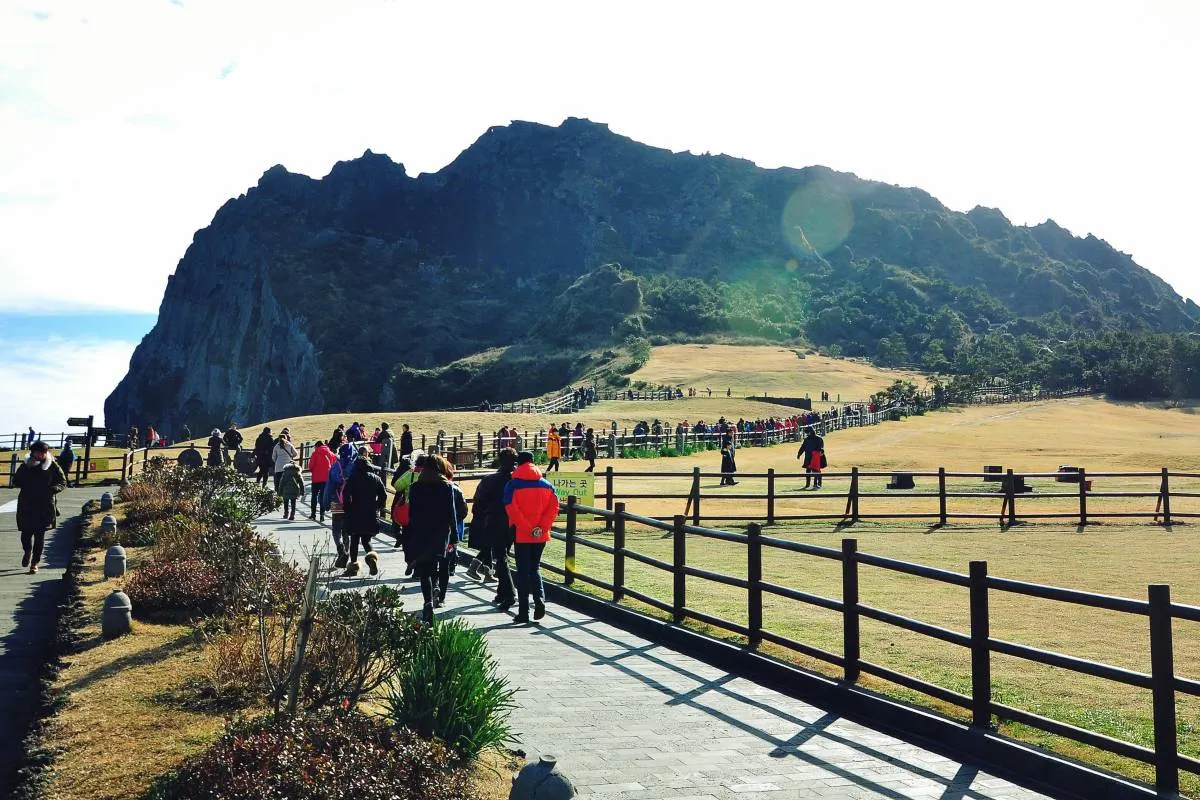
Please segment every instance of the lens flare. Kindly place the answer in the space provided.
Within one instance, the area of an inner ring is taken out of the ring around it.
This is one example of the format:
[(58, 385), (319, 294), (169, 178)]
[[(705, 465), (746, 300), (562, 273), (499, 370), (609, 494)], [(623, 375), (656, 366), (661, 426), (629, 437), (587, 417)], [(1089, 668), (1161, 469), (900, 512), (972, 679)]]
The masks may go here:
[(832, 252), (844, 242), (853, 227), (855, 215), (850, 200), (838, 187), (817, 181), (800, 187), (789, 198), (782, 211), (781, 226), (783, 237), (796, 258), (802, 259), (813, 254), (826, 255)]

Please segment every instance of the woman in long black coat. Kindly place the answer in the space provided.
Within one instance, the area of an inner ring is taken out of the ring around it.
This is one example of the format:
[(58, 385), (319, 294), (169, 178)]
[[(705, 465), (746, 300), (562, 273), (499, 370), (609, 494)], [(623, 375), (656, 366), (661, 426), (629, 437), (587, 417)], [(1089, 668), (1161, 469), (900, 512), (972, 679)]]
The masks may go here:
[(721, 485), (736, 485), (733, 475), (737, 472), (735, 457), (735, 447), (733, 434), (727, 431), (723, 437), (721, 443), (721, 453), (722, 457), (720, 470), (722, 474)]
[(223, 447), (223, 442), (221, 434), (218, 429), (214, 429), (208, 441), (209, 452), (207, 462), (207, 466), (221, 466), (224, 464)]
[(57, 525), (56, 495), (66, 487), (66, 478), (60, 466), (50, 455), (48, 444), (36, 440), (30, 447), (30, 456), (17, 470), (12, 479), (12, 486), (20, 490), (17, 501), (17, 526), (20, 532), (23, 553), (22, 566), (27, 567), (30, 574), (37, 573), (43, 552), (45, 532)]
[(349, 545), (349, 562), (344, 575), (350, 576), (357, 575), (359, 571), (357, 556), (360, 543), (365, 551), (364, 559), (372, 576), (378, 574), (378, 555), (373, 551), (371, 540), (378, 531), (379, 516), (387, 500), (386, 490), (378, 472), (370, 463), (370, 451), (365, 447), (361, 447), (342, 491), (342, 498), (344, 513), (344, 529)]
[(460, 492), (455, 492), (447, 477), (451, 473), (448, 464), (441, 456), (429, 455), (419, 478), (409, 488), (409, 522), (404, 528), (404, 551), (406, 561), (420, 580), (424, 603), (424, 620), (431, 623), (433, 617), (433, 607), (444, 602), (447, 551), (457, 532), (457, 521), (466, 517), (466, 502)]

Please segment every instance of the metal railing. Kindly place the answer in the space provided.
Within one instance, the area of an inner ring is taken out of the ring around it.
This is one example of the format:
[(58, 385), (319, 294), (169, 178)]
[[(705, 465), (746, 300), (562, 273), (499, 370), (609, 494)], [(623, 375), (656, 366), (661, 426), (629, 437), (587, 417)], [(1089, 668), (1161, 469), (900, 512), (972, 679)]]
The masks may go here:
[[(1169, 584), (1150, 584), (1146, 601), (1025, 582), (989, 575), (987, 561), (972, 561), (964, 573), (858, 552), (857, 539), (843, 539), (838, 549), (765, 536), (757, 523), (740, 533), (689, 525), (682, 514), (666, 521), (627, 512), (623, 502), (612, 508), (583, 507), (572, 496), (560, 508), (566, 515), (564, 529), (552, 531), (552, 537), (564, 543), (563, 565), (543, 564), (544, 569), (561, 577), (566, 588), (580, 582), (608, 593), (615, 604), (630, 598), (669, 615), (675, 624), (694, 621), (742, 636), (752, 650), (766, 642), (840, 668), (846, 684), (855, 684), (864, 673), (969, 711), (972, 728), (988, 731), (998, 717), (1153, 766), (1155, 788), (1166, 795), (1178, 791), (1180, 770), (1200, 775), (1200, 760), (1178, 752), (1176, 695), (1200, 696), (1200, 680), (1175, 674), (1172, 624), (1175, 620), (1200, 622), (1200, 607), (1173, 603)], [(1148, 690), (1152, 693), (1153, 749), (998, 702), (992, 696), (991, 662), (996, 653)], [(999, 592), (1143, 616), (1148, 620), (1151, 670), (1147, 673), (995, 638), (990, 633), (989, 599)], [(956, 692), (862, 658), (860, 624), (863, 617), (970, 650), (971, 694)], [(860, 599), (860, 574), (862, 565), (969, 589), (969, 630), (958, 632), (862, 603)], [(841, 613), (842, 653), (835, 653), (773, 632), (764, 616), (764, 595)], [(785, 551), (798, 557), (831, 560), (841, 563), (841, 598), (823, 597), (763, 579), (763, 550)], [(689, 604), (689, 590), (696, 579), (745, 590), (746, 625), (699, 610)], [(745, 578), (704, 569), (688, 563), (688, 544), (705, 538), (744, 545), (747, 569)], [(672, 560), (668, 562), (629, 548), (626, 529), (632, 525), (667, 532), (672, 537)], [(666, 598), (631, 588), (625, 582), (626, 561), (634, 561), (671, 575), (671, 593)], [(576, 555), (579, 547), (611, 556), (612, 582), (581, 572)], [(613, 532), (611, 546), (579, 532), (579, 514), (601, 516)]]

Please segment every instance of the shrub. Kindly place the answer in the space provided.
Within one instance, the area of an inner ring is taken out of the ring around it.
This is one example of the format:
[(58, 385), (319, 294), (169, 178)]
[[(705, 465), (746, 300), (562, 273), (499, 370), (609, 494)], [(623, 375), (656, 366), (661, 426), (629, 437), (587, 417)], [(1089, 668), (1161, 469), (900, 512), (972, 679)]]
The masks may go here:
[[(199, 673), (187, 683), (184, 690), (183, 705), (194, 708), (214, 707), (239, 708), (248, 705), (266, 693), (258, 629), (243, 619), (227, 630), (218, 630), (214, 633), (205, 630), (208, 626), (200, 626), (199, 633), (207, 646), (202, 650)], [(276, 644), (269, 636), (266, 644), (269, 650)]]
[(177, 514), (152, 523), (149, 527), (153, 540), (151, 555), (157, 561), (185, 560), (196, 557), (199, 540), (206, 527), (206, 523), (198, 517), (181, 514)]
[(512, 736), (508, 720), (515, 691), (499, 673), (495, 662), (488, 651), (484, 635), (459, 619), (448, 622), (437, 622), (423, 629), (416, 641), (412, 656), (393, 682), (385, 702), (388, 714), (396, 725), (412, 729), (422, 736), (443, 742), (463, 759), (472, 760), (485, 749), (499, 747)]
[(401, 594), (390, 586), (376, 586), (365, 592), (338, 592), (318, 603), (305, 660), (300, 692), (305, 706), (311, 710), (344, 703), (347, 708), (354, 708), (362, 698), (374, 692), (407, 663), (418, 637), (419, 625), (412, 616), (404, 614)]
[(219, 608), (221, 595), (219, 575), (199, 558), (181, 561), (161, 562), (152, 562), (136, 570), (126, 584), (125, 591), (132, 601), (134, 615), (144, 618), (164, 613), (182, 613), (190, 615), (206, 615), (214, 613)]
[(455, 763), (448, 749), (381, 721), (353, 712), (316, 716), (284, 717), (273, 721), (267, 718), (233, 724), (208, 750), (184, 762), (177, 771), (157, 781), (143, 796), (144, 800), (260, 800), (264, 798), (288, 798), (292, 800), (324, 800), (331, 797), (358, 800), (457, 800), (471, 796), (469, 773)]

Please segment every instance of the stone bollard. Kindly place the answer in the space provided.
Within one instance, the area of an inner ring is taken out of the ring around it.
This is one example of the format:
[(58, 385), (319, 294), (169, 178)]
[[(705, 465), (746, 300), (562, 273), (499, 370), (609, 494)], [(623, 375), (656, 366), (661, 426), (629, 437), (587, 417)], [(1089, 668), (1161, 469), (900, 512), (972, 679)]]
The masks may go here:
[(508, 800), (567, 800), (576, 796), (576, 791), (571, 781), (557, 769), (557, 756), (547, 754), (542, 756), (537, 764), (527, 764), (513, 779), (513, 784)]
[(130, 633), (131, 629), (131, 617), (132, 605), (130, 599), (123, 591), (115, 590), (105, 599), (102, 615), (102, 635), (106, 640)]
[(100, 511), (108, 511), (112, 509), (113, 505), (113, 495), (109, 492), (105, 492), (101, 495), (100, 502)]
[(105, 515), (102, 520), (101, 525), (101, 530), (102, 534), (107, 535), (116, 534), (117, 524), (115, 518), (111, 515)]
[(122, 577), (126, 574), (127, 558), (126, 553), (123, 547), (118, 544), (112, 546), (107, 550), (104, 565), (104, 575), (106, 579)]

